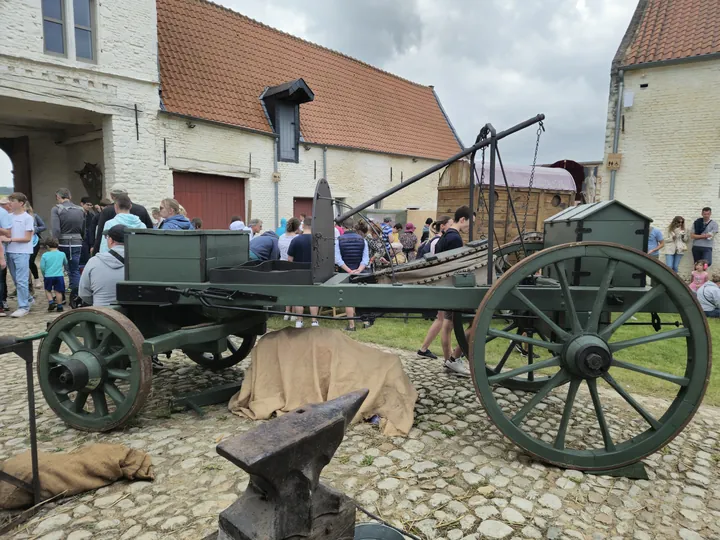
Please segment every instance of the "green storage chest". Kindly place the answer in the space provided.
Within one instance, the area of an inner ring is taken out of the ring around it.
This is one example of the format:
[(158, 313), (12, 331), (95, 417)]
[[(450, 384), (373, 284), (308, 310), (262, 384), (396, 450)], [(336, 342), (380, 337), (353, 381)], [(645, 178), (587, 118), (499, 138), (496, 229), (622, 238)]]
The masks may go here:
[(208, 281), (208, 274), (210, 270), (220, 267), (232, 267), (246, 263), (249, 259), (249, 233), (240, 231), (212, 230), (186, 231), (172, 230), (127, 229), (125, 239), (125, 250), (126, 254), (125, 277), (126, 281), (148, 281), (201, 283)]
[[(572, 242), (591, 241), (609, 242), (621, 244), (647, 253), (648, 241), (651, 219), (616, 200), (597, 202), (570, 207), (544, 221), (544, 248)], [(574, 268), (566, 268), (573, 273), (569, 278), (571, 284), (578, 286), (599, 286), (608, 261), (604, 259), (583, 258), (575, 260)], [(613, 282), (614, 286), (645, 287), (645, 275), (621, 263), (616, 270)]]

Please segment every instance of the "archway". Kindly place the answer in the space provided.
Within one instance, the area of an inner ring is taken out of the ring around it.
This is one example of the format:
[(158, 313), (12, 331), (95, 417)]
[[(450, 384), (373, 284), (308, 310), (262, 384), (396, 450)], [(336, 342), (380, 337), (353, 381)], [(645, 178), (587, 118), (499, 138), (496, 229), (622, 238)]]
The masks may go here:
[(7, 192), (7, 189), (13, 190), (14, 185), (13, 180), (13, 164), (9, 155), (7, 154), (0, 148), (0, 193)]
[(8, 156), (12, 167), (12, 186), (14, 191), (24, 193), (32, 205), (32, 191), (30, 165), (29, 138), (25, 136), (10, 138), (0, 138), (0, 152)]

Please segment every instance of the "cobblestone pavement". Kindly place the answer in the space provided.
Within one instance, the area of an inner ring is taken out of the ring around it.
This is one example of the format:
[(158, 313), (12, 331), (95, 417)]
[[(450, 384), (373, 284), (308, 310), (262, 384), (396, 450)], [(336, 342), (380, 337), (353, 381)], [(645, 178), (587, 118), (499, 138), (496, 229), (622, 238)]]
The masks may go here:
[[(689, 427), (664, 450), (644, 460), (651, 480), (636, 481), (564, 471), (533, 462), (520, 452), (489, 423), (469, 381), (453, 378), (442, 372), (439, 362), (422, 360), (406, 352), (398, 351), (420, 396), (416, 409), (416, 424), (408, 438), (384, 437), (372, 424), (353, 425), (331, 464), (324, 470), (324, 480), (357, 499), (365, 507), (423, 537), (449, 540), (491, 538), (562, 538), (585, 539), (618, 538), (681, 538), (685, 540), (720, 538), (720, 458), (718, 409), (702, 408)], [(46, 451), (68, 451), (93, 442), (121, 443), (150, 452), (156, 469), (155, 482), (121, 482), (53, 504), (11, 534), (11, 538), (52, 540), (111, 539), (200, 539), (215, 529), (218, 513), (234, 501), (246, 486), (247, 476), (215, 453), (215, 445), (224, 438), (252, 428), (253, 422), (230, 415), (223, 406), (209, 407), (203, 419), (190, 412), (171, 414), (167, 402), (172, 391), (189, 391), (233, 380), (242, 372), (238, 367), (217, 375), (201, 369), (179, 353), (166, 362), (167, 370), (155, 377), (152, 398), (137, 420), (125, 429), (106, 434), (81, 433), (65, 426), (46, 406), (39, 391), (38, 424), (40, 447)], [(26, 414), (24, 364), (19, 358), (4, 356), (5, 373), (0, 384), (0, 460), (18, 453), (29, 447)], [(42, 329), (51, 315), (35, 312), (22, 320), (2, 319), (2, 333), (25, 335)], [(532, 420), (537, 430), (553, 433), (560, 414), (550, 412), (562, 400), (552, 396), (542, 415)], [(632, 425), (631, 413), (611, 403), (607, 409), (610, 424), (622, 426)], [(522, 394), (499, 389), (508, 402), (526, 399)], [(651, 409), (665, 405), (660, 400), (642, 400)], [(579, 395), (578, 406), (589, 403), (589, 396)]]

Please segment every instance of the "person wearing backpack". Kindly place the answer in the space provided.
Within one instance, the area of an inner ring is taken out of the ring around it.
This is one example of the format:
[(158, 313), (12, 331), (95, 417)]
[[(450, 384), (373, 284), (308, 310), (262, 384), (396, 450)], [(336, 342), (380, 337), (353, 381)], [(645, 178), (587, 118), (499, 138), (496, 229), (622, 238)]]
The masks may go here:
[(437, 243), (442, 236), (443, 231), (450, 219), (448, 216), (444, 216), (431, 225), (432, 236), (420, 245), (417, 251), (416, 258), (420, 259), (427, 254), (434, 254)]
[(711, 217), (712, 211), (710, 207), (706, 207), (702, 209), (702, 217), (695, 220), (691, 237), (693, 240), (692, 252), (694, 261), (703, 260), (707, 261), (709, 267), (712, 265), (712, 254), (714, 241), (714, 237), (718, 232), (718, 225)]
[(51, 230), (53, 238), (57, 239), (59, 251), (64, 253), (68, 262), (68, 269), (70, 293), (71, 300), (76, 296), (80, 279), (80, 273), (79, 268), (84, 234), (85, 210), (72, 202), (70, 189), (62, 188), (56, 191), (56, 198), (57, 204), (51, 209)]
[(90, 259), (85, 266), (79, 285), (79, 295), (85, 305), (100, 306), (108, 306), (116, 302), (116, 284), (124, 279), (125, 269), (124, 236), (126, 225), (118, 224), (103, 232), (107, 240), (108, 251), (98, 254)]
[(407, 262), (415, 260), (416, 254), (417, 237), (414, 233), (416, 227), (411, 223), (406, 223), (404, 230), (399, 237), (399, 241), (402, 246), (402, 250)]

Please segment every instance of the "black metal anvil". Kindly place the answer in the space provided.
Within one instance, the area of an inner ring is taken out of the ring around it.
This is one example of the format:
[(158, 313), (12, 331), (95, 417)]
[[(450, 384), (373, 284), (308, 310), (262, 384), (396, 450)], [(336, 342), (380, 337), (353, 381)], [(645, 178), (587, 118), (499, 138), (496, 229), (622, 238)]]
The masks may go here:
[(217, 540), (353, 540), (355, 524), (355, 504), (350, 498), (320, 483), (319, 478), (322, 470), (330, 461), (343, 439), (346, 430), (368, 394), (368, 389), (362, 389), (324, 403), (304, 406), (266, 423), (239, 436), (224, 441), (217, 446), (218, 453), (250, 474), (248, 488), (238, 500), (220, 514)]

